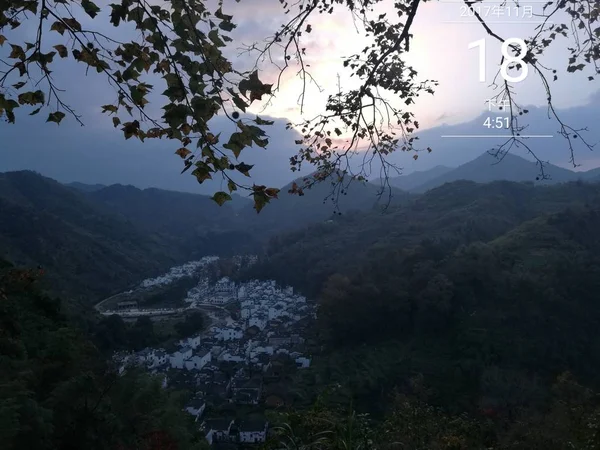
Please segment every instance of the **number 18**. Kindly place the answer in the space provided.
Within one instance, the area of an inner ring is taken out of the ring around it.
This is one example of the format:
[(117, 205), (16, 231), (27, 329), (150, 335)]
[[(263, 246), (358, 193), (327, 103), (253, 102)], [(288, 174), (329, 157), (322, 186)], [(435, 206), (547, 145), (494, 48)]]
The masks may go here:
[[(500, 69), (500, 74), (505, 81), (516, 83), (524, 81), (528, 74), (528, 65), (523, 61), (528, 51), (527, 43), (522, 38), (509, 38), (502, 43), (501, 52), (504, 58), (503, 62)], [(479, 47), (479, 82), (486, 82), (485, 47), (485, 39), (480, 39), (480, 40), (470, 43), (468, 47), (470, 49)], [(518, 63), (521, 67), (521, 73), (516, 76), (511, 76), (508, 72), (508, 66), (512, 63)], [(515, 45), (519, 47), (521, 51), (519, 56), (514, 56), (508, 53), (509, 45)]]

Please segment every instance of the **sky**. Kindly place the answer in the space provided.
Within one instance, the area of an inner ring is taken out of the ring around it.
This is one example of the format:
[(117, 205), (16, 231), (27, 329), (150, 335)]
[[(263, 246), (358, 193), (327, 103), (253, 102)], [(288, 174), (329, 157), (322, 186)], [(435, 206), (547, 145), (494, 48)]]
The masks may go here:
[[(188, 173), (180, 175), (182, 164), (171, 142), (124, 140), (120, 131), (113, 128), (110, 119), (100, 113), (100, 106), (114, 101), (115, 94), (98, 74), (85, 75), (82, 66), (66, 60), (55, 71), (55, 77), (66, 91), (63, 97), (83, 115), (84, 128), (67, 119), (59, 126), (45, 123), (45, 116), (21, 117), (15, 125), (0, 123), (0, 171), (30, 169), (64, 182), (75, 181), (108, 184), (118, 183), (205, 193), (224, 186), (217, 180), (201, 187)], [(488, 141), (441, 139), (442, 134), (479, 134), (485, 119), (486, 101), (495, 94), (488, 84), (497, 69), (501, 45), (486, 36), (486, 32), (467, 15), (461, 3), (453, 0), (425, 2), (421, 5), (412, 29), (414, 37), (408, 59), (423, 79), (435, 79), (440, 83), (434, 96), (419, 97), (413, 111), (424, 129), (422, 139), (435, 144), (434, 152), (414, 160), (411, 155), (398, 154), (394, 161), (406, 171), (425, 170), (439, 164), (456, 166), (476, 157), (489, 146)], [(297, 131), (284, 129), (287, 122), (299, 122), (322, 112), (328, 95), (336, 92), (338, 79), (346, 90), (356, 84), (342, 65), (342, 58), (360, 51), (368, 42), (349, 13), (339, 6), (331, 15), (316, 15), (309, 21), (314, 31), (302, 37), (310, 72), (319, 85), (308, 84), (304, 114), (299, 111), (298, 97), (302, 90), (302, 83), (292, 65), (283, 75), (280, 87), (272, 101), (253, 104), (250, 112), (275, 119), (275, 125), (266, 129), (271, 139), (267, 149), (253, 148), (244, 151), (242, 161), (253, 165), (253, 181), (272, 186), (282, 186), (299, 175), (289, 170), (289, 158), (299, 150), (293, 141), (301, 136)], [(554, 105), (582, 126), (592, 126), (600, 117), (600, 83), (587, 81), (588, 74), (566, 74), (566, 56), (563, 39), (557, 49), (544, 56), (543, 64), (558, 70), (558, 80), (551, 85)], [(257, 55), (243, 53), (243, 46), (261, 42), (276, 32), (284, 19), (282, 5), (274, 0), (224, 0), (223, 12), (233, 15), (238, 27), (233, 33), (234, 45), (227, 51), (237, 64), (250, 68)], [(522, 17), (526, 9), (494, 9), (499, 3), (486, 0), (482, 11), (493, 30), (502, 36), (526, 38), (534, 31), (536, 18)], [(515, 85), (516, 97), (521, 104), (530, 106), (532, 127), (554, 135), (558, 124), (549, 120), (544, 107), (546, 99), (543, 86), (531, 73), (524, 81)], [(561, 138), (532, 143), (554, 164), (568, 167), (569, 151)], [(486, 37), (486, 82), (479, 82), (480, 56), (476, 48), (469, 49), (469, 44)], [(131, 30), (114, 28), (96, 20), (82, 23), (118, 35), (121, 40), (133, 35)], [(600, 161), (585, 148), (576, 150), (583, 169), (599, 166)], [(279, 69), (267, 61), (259, 65), (264, 82), (276, 82)], [(36, 24), (28, 23), (13, 36), (32, 42)], [(218, 116), (211, 124), (216, 131), (232, 132), (232, 124)], [(384, 12), (393, 17), (393, 1), (383, 1), (374, 15)], [(535, 14), (544, 2), (521, 2), (521, 6), (531, 5)], [(159, 99), (151, 105), (151, 110), (159, 111), (161, 104)], [(282, 53), (274, 53), (273, 60), (282, 62)], [(600, 138), (596, 129), (591, 129), (591, 139)]]

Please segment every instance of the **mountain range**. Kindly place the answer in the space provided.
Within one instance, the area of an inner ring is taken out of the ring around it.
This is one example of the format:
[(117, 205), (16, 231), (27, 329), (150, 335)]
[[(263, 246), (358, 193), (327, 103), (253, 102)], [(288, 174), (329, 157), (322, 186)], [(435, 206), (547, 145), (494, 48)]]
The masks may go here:
[[(1, 164), (2, 171), (35, 170), (61, 182), (79, 181), (94, 184), (131, 184), (143, 188), (153, 187), (208, 195), (221, 187), (222, 179), (208, 180), (201, 185), (188, 173), (180, 174), (183, 164), (180, 158), (172, 153), (175, 149), (161, 141), (147, 140), (143, 143), (136, 140), (123, 140), (121, 130), (114, 130), (110, 121), (99, 120), (83, 128), (74, 123), (63, 122), (60, 127), (39, 127), (36, 116), (27, 116), (17, 123), (3, 129), (3, 147), (20, 150), (3, 152)], [(448, 138), (442, 136), (501, 134), (501, 130), (486, 129), (483, 124), (489, 116), (492, 120), (500, 114), (483, 111), (480, 115), (467, 122), (419, 130), (415, 144), (419, 148), (432, 147), (432, 153), (420, 154), (416, 161), (412, 152), (397, 151), (386, 156), (386, 161), (402, 169), (402, 174), (414, 171), (426, 171), (437, 166), (455, 167), (468, 162), (500, 142), (496, 139), (464, 138)], [(271, 144), (265, 149), (253, 148), (243, 152), (239, 160), (253, 166), (250, 179), (240, 174), (242, 181), (275, 187), (283, 186), (295, 177), (308, 175), (311, 170), (310, 165), (305, 165), (300, 173), (290, 171), (290, 157), (297, 155), (299, 148), (294, 142), (302, 137), (300, 133), (286, 128), (287, 120), (263, 117), (274, 120), (274, 125), (266, 128)], [(560, 124), (548, 118), (547, 107), (526, 106), (528, 113), (519, 118), (522, 125), (528, 125), (527, 134), (553, 135), (552, 139), (528, 139), (527, 144), (539, 158), (559, 166), (569, 167), (570, 152), (566, 141), (558, 132)], [(600, 91), (589, 98), (588, 104), (556, 110), (564, 123), (578, 129), (587, 127), (588, 131), (582, 131), (580, 136), (592, 144), (600, 142), (599, 128), (595, 126), (594, 118), (600, 117)], [(586, 169), (600, 165), (597, 155), (577, 139), (574, 143), (574, 154), (576, 162)], [(230, 122), (225, 118), (215, 119), (215, 131), (228, 133)], [(376, 158), (369, 165), (369, 177), (380, 176), (380, 165)], [(363, 158), (359, 156), (350, 160), (354, 173), (365, 167)], [(522, 149), (514, 148), (510, 151), (531, 160)], [(35, 127), (36, 133), (28, 132)]]
[[(228, 254), (248, 252), (261, 252), (267, 242), (275, 236), (295, 231), (305, 232), (307, 225), (339, 220), (338, 215), (354, 217), (353, 212), (382, 210), (382, 206), (408, 211), (420, 204), (423, 193), (447, 183), (463, 180), (479, 183), (487, 183), (497, 180), (534, 181), (539, 170), (535, 164), (511, 154), (497, 165), (490, 155), (486, 154), (457, 168), (437, 167), (431, 170), (392, 179), (392, 189), (381, 196), (380, 184), (354, 182), (332, 194), (334, 180), (320, 182), (301, 196), (287, 194), (293, 183), (282, 187), (279, 197), (257, 214), (248, 198), (236, 195), (236, 200), (219, 207), (209, 196), (151, 188), (140, 189), (133, 186), (115, 185), (108, 186), (77, 183), (65, 185), (34, 172), (24, 171), (0, 174), (0, 252), (2, 257), (17, 264), (42, 265), (50, 274), (48, 279), (55, 293), (84, 300), (96, 299), (129, 286), (144, 277), (156, 275), (171, 265), (208, 254)], [(578, 180), (596, 181), (600, 174), (598, 169), (585, 172), (575, 172), (554, 166), (547, 166), (546, 171), (551, 178), (537, 183), (548, 185)], [(429, 197), (428, 204), (441, 205), (439, 193)], [(461, 193), (453, 189), (455, 195), (469, 195), (469, 187)], [(444, 197), (444, 201), (454, 204), (458, 199)]]
[(480, 183), (488, 183), (493, 181), (502, 180), (521, 182), (531, 182), (542, 185), (547, 185), (579, 180), (588, 181), (594, 181), (600, 179), (600, 168), (577, 172), (550, 164), (544, 164), (543, 175), (538, 164), (508, 152), (502, 158), (486, 152), (475, 159), (455, 168), (451, 168), (444, 166), (437, 166), (431, 169), (391, 178), (389, 182), (392, 186), (414, 193), (422, 193), (446, 183), (461, 180), (468, 180)]

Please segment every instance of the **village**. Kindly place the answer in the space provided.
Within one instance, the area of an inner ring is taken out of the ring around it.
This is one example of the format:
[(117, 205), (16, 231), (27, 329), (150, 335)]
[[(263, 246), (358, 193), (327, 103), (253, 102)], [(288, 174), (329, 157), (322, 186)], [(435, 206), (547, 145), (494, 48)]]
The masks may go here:
[[(236, 283), (225, 276), (212, 284), (205, 278), (201, 278), (196, 286), (189, 290), (185, 299), (188, 308), (213, 307), (235, 312), (205, 330), (178, 342), (174, 349), (148, 348), (138, 352), (114, 354), (114, 360), (122, 374), (131, 366), (143, 367), (162, 379), (162, 386), (189, 392), (190, 397), (185, 408), (205, 435), (207, 442), (215, 447), (235, 448), (265, 442), (269, 431), (269, 423), (263, 411), (285, 405), (286, 399), (284, 379), (291, 373), (309, 368), (311, 364), (311, 357), (307, 349), (306, 336), (311, 323), (316, 317), (315, 306), (289, 287), (280, 287), (273, 281), (254, 280)], [(172, 278), (179, 277), (183, 270), (171, 269)], [(161, 283), (168, 282), (169, 276), (161, 277)], [(149, 284), (145, 280), (141, 286)]]

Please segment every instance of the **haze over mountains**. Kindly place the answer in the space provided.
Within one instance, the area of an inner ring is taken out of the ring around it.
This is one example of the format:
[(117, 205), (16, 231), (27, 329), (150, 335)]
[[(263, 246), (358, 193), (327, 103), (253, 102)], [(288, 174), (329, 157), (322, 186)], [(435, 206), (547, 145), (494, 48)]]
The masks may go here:
[[(506, 114), (485, 111), (470, 121), (454, 125), (445, 125), (424, 130), (416, 134), (420, 138), (414, 144), (421, 149), (432, 147), (433, 153), (420, 155), (416, 161), (412, 159), (412, 153), (397, 152), (389, 155), (388, 160), (402, 169), (403, 173), (407, 175), (415, 171), (426, 171), (438, 166), (456, 167), (472, 160), (482, 153), (504, 143), (507, 139), (485, 138), (471, 138), (462, 136), (488, 136), (506, 135), (507, 131), (500, 129), (489, 129), (484, 126), (485, 121), (489, 116), (493, 122), (496, 117), (506, 117)], [(523, 139), (540, 160), (562, 167), (573, 168), (569, 160), (570, 154), (567, 140), (559, 134), (560, 125), (554, 118), (550, 118), (548, 109), (544, 107), (525, 106), (529, 113), (519, 116), (519, 125), (527, 125), (522, 135), (554, 136), (550, 138), (531, 138)], [(566, 109), (558, 109), (557, 113), (563, 122), (577, 130), (587, 128), (580, 132), (580, 137), (592, 145), (600, 142), (600, 129), (596, 126), (600, 113), (600, 90), (591, 96), (587, 104)], [(576, 163), (581, 165), (581, 169), (587, 170), (600, 166), (600, 156), (595, 152), (588, 149), (579, 138), (572, 139)], [(534, 160), (523, 146), (510, 149), (513, 155), (520, 156), (530, 161)], [(372, 178), (380, 177), (378, 165), (373, 163)], [(446, 136), (461, 136), (456, 138)]]
[[(38, 127), (33, 118), (25, 117), (21, 121), (3, 130), (3, 147), (20, 149), (3, 154), (0, 171), (34, 170), (61, 182), (79, 181), (84, 183), (109, 185), (117, 183), (145, 188), (149, 187), (208, 194), (225, 187), (220, 179), (201, 185), (188, 173), (180, 174), (182, 163), (168, 142), (160, 141), (149, 141), (142, 143), (133, 140), (123, 141), (121, 133), (109, 124), (91, 124), (83, 128), (66, 122), (59, 127)], [(456, 167), (473, 159), (500, 141), (493, 139), (443, 139), (441, 135), (459, 135), (500, 134), (494, 130), (487, 130), (483, 125), (485, 118), (499, 114), (484, 112), (478, 117), (462, 124), (436, 127), (419, 132), (418, 146), (434, 148), (432, 154), (422, 154), (416, 162), (410, 153), (397, 152), (389, 156), (389, 161), (399, 166), (406, 175), (414, 171), (426, 171), (438, 166)], [(308, 174), (312, 168), (306, 166), (300, 174), (290, 172), (289, 159), (299, 149), (293, 142), (300, 137), (297, 132), (285, 129), (285, 119), (275, 119), (275, 125), (266, 128), (271, 141), (267, 149), (252, 148), (245, 150), (239, 159), (255, 166), (252, 171), (253, 178), (240, 180), (280, 187), (296, 177)], [(559, 166), (569, 167), (569, 152), (565, 139), (557, 135), (558, 123), (549, 119), (546, 108), (529, 107), (529, 113), (521, 118), (523, 124), (528, 124), (527, 133), (556, 135), (551, 139), (529, 139), (527, 143), (540, 159)], [(600, 91), (590, 98), (589, 104), (558, 111), (564, 121), (575, 128), (589, 127), (589, 131), (581, 134), (591, 143), (600, 142), (600, 129), (594, 126), (600, 114)], [(586, 170), (600, 165), (599, 158), (580, 143), (575, 147), (577, 161)], [(513, 154), (529, 159), (524, 149), (512, 149)], [(374, 162), (370, 178), (380, 177), (378, 166)], [(36, 133), (27, 132), (36, 126)], [(47, 142), (53, 142), (51, 149)]]
[[(503, 180), (549, 185), (579, 180), (599, 181), (600, 169), (576, 172), (550, 165), (545, 170), (550, 179), (535, 182), (539, 170), (535, 164), (510, 154), (501, 163), (486, 153), (458, 168), (436, 167), (431, 170), (391, 179), (391, 183), (395, 188), (379, 197), (381, 186), (377, 183), (353, 183), (332, 195), (332, 182), (321, 182), (301, 196), (287, 194), (291, 183), (281, 188), (279, 199), (271, 201), (258, 215), (249, 200), (240, 196), (235, 200), (220, 207), (208, 196), (153, 188), (139, 189), (133, 186), (115, 185), (107, 186), (76, 183), (65, 185), (30, 171), (11, 172), (0, 175), (0, 249), (2, 257), (20, 264), (41, 264), (56, 275), (50, 281), (61, 280), (56, 291), (72, 294), (85, 291), (99, 297), (111, 293), (107, 286), (125, 288), (143, 276), (156, 274), (172, 264), (214, 253), (225, 254), (259, 251), (272, 236), (296, 230), (356, 211), (380, 210), (382, 206), (394, 207), (409, 205), (423, 193), (447, 183), (463, 180), (481, 183)], [(331, 197), (338, 199), (337, 208)]]
[(487, 183), (493, 181), (502, 180), (520, 182), (532, 182), (543, 185), (547, 185), (579, 180), (594, 181), (600, 177), (600, 168), (577, 172), (550, 164), (545, 164), (542, 177), (539, 165), (535, 163), (510, 153), (501, 158), (486, 152), (475, 159), (453, 169), (445, 166), (437, 166), (427, 171), (415, 172), (408, 175), (390, 178), (390, 184), (397, 188), (416, 193), (422, 193), (449, 182), (460, 180), (468, 180), (480, 183)]

